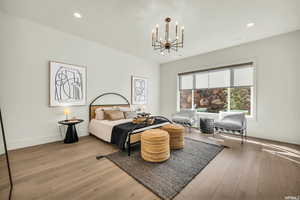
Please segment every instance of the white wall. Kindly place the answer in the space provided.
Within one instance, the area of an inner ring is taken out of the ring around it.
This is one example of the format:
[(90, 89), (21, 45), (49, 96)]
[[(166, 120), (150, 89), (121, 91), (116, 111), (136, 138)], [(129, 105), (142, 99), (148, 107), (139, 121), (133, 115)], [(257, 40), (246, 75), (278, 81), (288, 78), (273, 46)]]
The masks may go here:
[(2, 141), (0, 141), (0, 156), (5, 153), (5, 152), (4, 143), (3, 145)]
[[(87, 74), (88, 78), (87, 87), (87, 98), (88, 102), (98, 95), (104, 92), (118, 92), (130, 99), (130, 81), (131, 75), (143, 76), (149, 78), (149, 95), (148, 110), (154, 113), (158, 113), (159, 109), (159, 65), (106, 47), (63, 32), (22, 19), (9, 16), (0, 12), (0, 25), (1, 29), (0, 46), (0, 105), (3, 111), (3, 114), (7, 137), (7, 142), (10, 149), (39, 144), (62, 139), (58, 129), (57, 121), (64, 119), (63, 108), (52, 108), (48, 107), (49, 99), (49, 69), (48, 64), (49, 60), (61, 61), (62, 62), (87, 66)], [(71, 107), (71, 116), (74, 116), (85, 119), (84, 123), (78, 126), (78, 131), (80, 135), (87, 135), (88, 113), (88, 106), (82, 106), (78, 107)]]
[(254, 61), (256, 66), (257, 90), (257, 98), (256, 119), (249, 121), (249, 135), (257, 137), (293, 143), (300, 144), (300, 132), (299, 128), (300, 120), (300, 106), (299, 106), (300, 92), (300, 31), (296, 31), (290, 33), (234, 47), (216, 51), (164, 64), (161, 65), (161, 93), (160, 97), (161, 103), (161, 113), (168, 116), (176, 111), (177, 87), (176, 83), (177, 73), (201, 69), (205, 69), (230, 64)]

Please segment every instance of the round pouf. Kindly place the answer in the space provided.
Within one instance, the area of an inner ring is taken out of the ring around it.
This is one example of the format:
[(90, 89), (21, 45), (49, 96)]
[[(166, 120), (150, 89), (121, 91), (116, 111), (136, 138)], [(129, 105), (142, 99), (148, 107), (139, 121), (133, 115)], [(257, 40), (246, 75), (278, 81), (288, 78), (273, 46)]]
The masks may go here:
[(170, 141), (170, 149), (180, 149), (184, 147), (184, 127), (180, 125), (170, 124), (169, 124), (162, 126), (161, 129), (167, 131), (169, 133)]
[(169, 134), (165, 131), (160, 129), (151, 129), (144, 131), (141, 135), (141, 155), (144, 160), (151, 162), (162, 162), (168, 159), (169, 159), (170, 155), (169, 138)]

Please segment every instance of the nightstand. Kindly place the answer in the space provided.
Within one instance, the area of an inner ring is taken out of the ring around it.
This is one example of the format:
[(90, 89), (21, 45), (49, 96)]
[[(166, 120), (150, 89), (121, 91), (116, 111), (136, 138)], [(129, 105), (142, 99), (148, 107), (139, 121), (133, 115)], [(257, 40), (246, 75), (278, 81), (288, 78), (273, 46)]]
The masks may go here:
[(79, 141), (75, 125), (80, 123), (84, 121), (85, 120), (79, 119), (72, 119), (70, 120), (63, 120), (58, 122), (59, 124), (66, 125), (68, 126), (66, 134), (64, 141), (64, 143), (74, 143)]

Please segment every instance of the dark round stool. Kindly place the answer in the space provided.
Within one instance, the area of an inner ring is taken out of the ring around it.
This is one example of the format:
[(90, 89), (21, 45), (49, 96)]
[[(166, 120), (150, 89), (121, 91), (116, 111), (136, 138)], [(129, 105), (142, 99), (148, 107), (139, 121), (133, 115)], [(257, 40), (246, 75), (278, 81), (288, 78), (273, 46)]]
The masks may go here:
[(214, 119), (208, 118), (200, 118), (200, 129), (202, 133), (211, 134), (215, 133), (214, 132)]

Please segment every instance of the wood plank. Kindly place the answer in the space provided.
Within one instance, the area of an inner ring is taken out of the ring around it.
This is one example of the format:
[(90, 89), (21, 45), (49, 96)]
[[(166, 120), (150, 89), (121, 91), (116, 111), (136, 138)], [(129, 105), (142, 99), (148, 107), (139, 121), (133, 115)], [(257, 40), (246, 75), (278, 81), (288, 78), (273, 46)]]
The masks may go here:
[[(119, 200), (130, 199), (137, 200), (144, 199), (148, 200), (159, 199), (158, 197), (119, 168), (107, 159), (95, 160), (96, 155), (103, 155), (118, 151), (116, 147), (90, 136), (80, 138), (79, 143), (73, 144), (64, 144), (60, 142), (51, 143), (17, 150), (9, 152), (11, 161), (14, 183), (13, 200), (41, 199), (54, 200), (98, 199)], [(300, 187), (300, 164), (261, 149), (275, 145), (279, 145), (285, 148), (296, 153), (300, 150), (300, 146), (256, 139), (249, 139), (247, 143), (241, 146), (239, 139), (230, 141), (234, 145), (230, 148), (226, 148), (219, 154), (176, 196), (174, 200), (211, 199), (217, 200), (222, 199), (234, 199), (238, 200), (243, 199), (249, 200), (256, 199), (283, 199), (287, 195), (299, 195)], [(189, 137), (209, 142), (216, 143), (218, 140), (212, 140), (210, 135), (201, 134), (193, 129), (192, 133), (184, 133)]]

